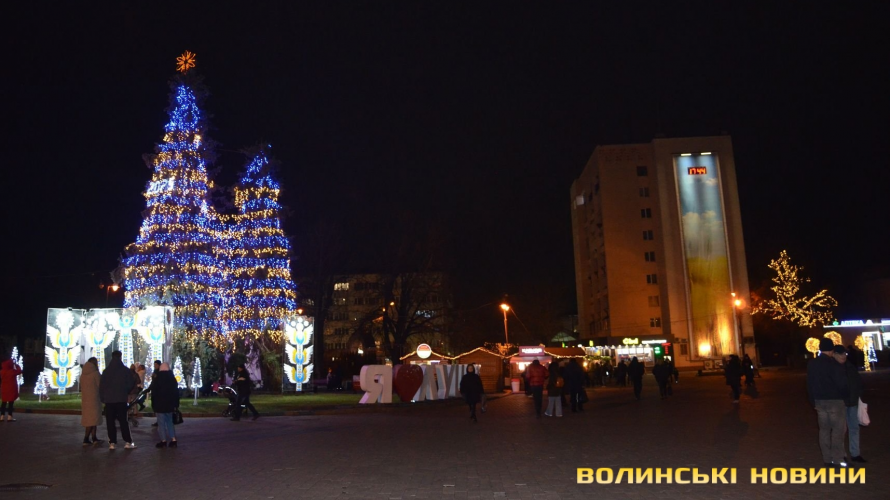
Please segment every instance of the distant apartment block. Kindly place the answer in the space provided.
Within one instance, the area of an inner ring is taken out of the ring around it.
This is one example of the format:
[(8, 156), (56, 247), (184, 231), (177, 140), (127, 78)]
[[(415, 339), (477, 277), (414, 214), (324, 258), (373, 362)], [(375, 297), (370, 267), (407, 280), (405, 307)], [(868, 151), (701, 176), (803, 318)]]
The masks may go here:
[(749, 289), (732, 145), (730, 136), (658, 139), (646, 144), (597, 146), (584, 169), (571, 188), (572, 217), (580, 341), (604, 346), (663, 342), (666, 348), (662, 355), (670, 355), (678, 366), (713, 366), (713, 360), (744, 351), (755, 356), (748, 305)]

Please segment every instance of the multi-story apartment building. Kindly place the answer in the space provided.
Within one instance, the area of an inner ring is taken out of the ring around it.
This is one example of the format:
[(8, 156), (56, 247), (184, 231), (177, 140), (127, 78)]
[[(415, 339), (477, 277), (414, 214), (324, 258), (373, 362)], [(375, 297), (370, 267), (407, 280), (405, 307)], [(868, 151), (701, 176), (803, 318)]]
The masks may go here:
[(753, 358), (755, 353), (748, 305), (749, 289), (732, 145), (730, 136), (658, 139), (646, 144), (597, 146), (582, 173), (571, 187), (572, 216), (580, 340), (606, 346), (647, 342), (664, 344), (678, 366), (710, 366), (710, 360), (747, 351)]
[[(442, 273), (427, 272), (423, 273), (405, 273), (396, 275), (378, 274), (357, 274), (336, 276), (334, 280), (331, 303), (324, 326), (325, 358), (329, 361), (336, 361), (348, 354), (375, 350), (377, 357), (381, 362), (385, 359), (383, 334), (389, 327), (391, 344), (395, 344), (399, 356), (409, 353), (420, 343), (428, 344), (441, 353), (447, 351), (451, 321), (452, 299), (451, 287), (447, 276)], [(407, 336), (402, 346), (392, 333), (396, 332)]]

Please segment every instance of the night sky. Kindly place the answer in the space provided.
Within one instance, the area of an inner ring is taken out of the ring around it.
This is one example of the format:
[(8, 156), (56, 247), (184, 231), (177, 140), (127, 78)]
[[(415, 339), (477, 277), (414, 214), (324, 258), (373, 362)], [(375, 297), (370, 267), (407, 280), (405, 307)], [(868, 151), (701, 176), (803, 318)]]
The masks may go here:
[[(575, 312), (569, 189), (596, 145), (650, 141), (659, 131), (669, 137), (732, 134), (752, 289), (769, 276), (765, 265), (783, 249), (840, 300), (840, 316), (884, 313), (862, 310), (853, 299), (861, 277), (888, 273), (888, 124), (887, 3), (876, 2), (820, 6), (786, 2), (681, 4), (676, 2), (555, 4), (551, 2), (332, 2), (224, 7), (224, 2), (177, 2), (175, 7), (116, 5), (111, 7), (42, 5), (26, 11), (4, 10), (4, 200), (4, 317), (15, 317), (5, 334), (43, 335), (46, 307), (104, 307), (106, 294), (99, 286), (137, 233), (144, 204), (143, 191), (151, 173), (141, 158), (161, 140), (175, 58), (185, 50), (197, 53), (197, 67), (211, 93), (203, 107), (212, 117), (211, 138), (219, 142), (220, 183), (230, 183), (245, 161), (237, 151), (263, 140), (282, 164), (283, 202), (294, 212), (285, 222), (299, 260), (302, 234), (321, 221), (339, 224), (348, 243), (359, 250), (381, 247), (389, 226), (404, 213), (445, 229), (458, 308), (471, 309), (508, 295), (526, 306), (544, 295), (562, 312)], [(491, 309), (495, 330), (501, 312)]]

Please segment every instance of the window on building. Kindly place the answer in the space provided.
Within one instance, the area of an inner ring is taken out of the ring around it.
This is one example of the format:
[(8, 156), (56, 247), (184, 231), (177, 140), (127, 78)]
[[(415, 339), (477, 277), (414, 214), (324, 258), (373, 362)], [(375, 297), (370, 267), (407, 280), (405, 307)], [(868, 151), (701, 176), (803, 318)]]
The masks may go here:
[(363, 305), (364, 301), (363, 298), (359, 297), (354, 297), (353, 300), (353, 305)]
[(346, 312), (334, 312), (333, 315), (332, 319), (336, 321), (343, 321), (348, 319), (348, 316)]
[(656, 328), (661, 327), (661, 322), (660, 318), (650, 318), (650, 327)]
[(641, 217), (644, 218), (651, 218), (652, 216), (651, 208), (644, 208), (646, 209), (641, 209)]
[(653, 251), (649, 252), (645, 252), (645, 260), (648, 262), (654, 262), (656, 261), (655, 257), (655, 253), (656, 252)]
[(652, 240), (654, 239), (654, 235), (652, 230), (644, 230), (643, 233), (643, 239), (646, 240)]
[(648, 171), (647, 166), (637, 166), (637, 176), (646, 176), (648, 175)]
[(655, 274), (647, 274), (646, 276), (647, 284), (657, 284), (657, 275)]
[(680, 355), (688, 355), (688, 344), (682, 343), (684, 344), (680, 344)]
[(348, 300), (344, 297), (335, 297), (333, 300), (334, 305), (346, 305)]
[(334, 283), (334, 290), (348, 290), (349, 288), (349, 283), (347, 282), (342, 282), (338, 283)]
[(648, 197), (650, 196), (648, 187), (643, 187), (639, 188), (640, 197)]
[(655, 296), (649, 296), (648, 298), (648, 302), (650, 307), (656, 307), (660, 305), (659, 302), (659, 296), (657, 295)]

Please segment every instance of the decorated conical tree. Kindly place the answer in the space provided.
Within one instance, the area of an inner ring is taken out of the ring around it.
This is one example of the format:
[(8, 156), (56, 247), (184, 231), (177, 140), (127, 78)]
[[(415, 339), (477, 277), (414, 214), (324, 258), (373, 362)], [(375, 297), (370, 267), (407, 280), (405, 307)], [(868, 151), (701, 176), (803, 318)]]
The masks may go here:
[(169, 116), (162, 142), (157, 145), (154, 154), (146, 156), (146, 163), (154, 172), (144, 194), (147, 206), (136, 242), (128, 246), (123, 264), (125, 293), (125, 307), (138, 306), (165, 305), (174, 306), (176, 329), (193, 335), (215, 336), (220, 333), (219, 312), (225, 273), (221, 263), (223, 230), (217, 214), (210, 201), (209, 192), (213, 186), (206, 170), (212, 154), (206, 135), (207, 123), (199, 104), (206, 93), (199, 78), (188, 70), (194, 66), (193, 54), (186, 53), (179, 60), (181, 73), (171, 81)]
[(240, 212), (232, 218), (228, 242), (228, 281), (226, 301), (224, 312), (224, 322), (229, 338), (261, 338), (265, 336), (277, 341), (281, 339), (283, 320), (296, 309), (296, 288), (291, 277), (289, 256), (290, 244), (281, 227), (281, 217), (282, 207), (278, 201), (280, 186), (273, 178), (276, 162), (270, 159), (267, 147), (260, 147), (248, 152), (248, 162), (234, 190), (236, 206)]

